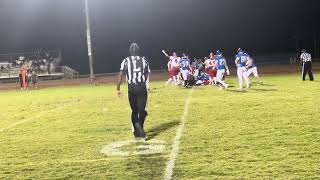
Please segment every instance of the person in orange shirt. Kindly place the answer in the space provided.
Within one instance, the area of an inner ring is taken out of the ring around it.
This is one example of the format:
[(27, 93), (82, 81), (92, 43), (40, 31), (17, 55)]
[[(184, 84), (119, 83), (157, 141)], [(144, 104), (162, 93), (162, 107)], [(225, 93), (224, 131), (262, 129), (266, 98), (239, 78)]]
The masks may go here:
[(26, 89), (26, 85), (27, 71), (27, 67), (24, 63), (21, 68), (22, 82), (22, 88), (25, 89)]

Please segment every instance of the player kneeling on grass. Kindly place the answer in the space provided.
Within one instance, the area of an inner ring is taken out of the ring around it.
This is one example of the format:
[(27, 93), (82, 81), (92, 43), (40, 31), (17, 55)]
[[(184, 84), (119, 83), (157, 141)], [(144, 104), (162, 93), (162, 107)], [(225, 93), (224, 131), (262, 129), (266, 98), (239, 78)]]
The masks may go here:
[(226, 90), (228, 87), (228, 85), (224, 82), (223, 78), (224, 80), (224, 74), (227, 73), (227, 75), (230, 75), (229, 69), (227, 65), (226, 60), (222, 55), (222, 54), (218, 49), (216, 52), (215, 62), (217, 69), (217, 77), (216, 75), (217, 83), (221, 84)]
[(189, 86), (188, 79), (189, 72), (192, 71), (189, 58), (184, 53), (180, 61), (180, 71), (182, 76), (183, 82), (183, 86), (187, 87)]
[[(247, 73), (246, 77), (247, 75), (248, 79), (251, 74), (253, 74), (256, 78), (257, 80), (258, 78), (259, 83), (262, 84), (262, 82), (258, 74), (257, 67), (252, 57), (253, 56), (248, 55), (248, 61), (246, 63)], [(250, 83), (251, 83), (250, 80), (249, 78), (249, 82)]]

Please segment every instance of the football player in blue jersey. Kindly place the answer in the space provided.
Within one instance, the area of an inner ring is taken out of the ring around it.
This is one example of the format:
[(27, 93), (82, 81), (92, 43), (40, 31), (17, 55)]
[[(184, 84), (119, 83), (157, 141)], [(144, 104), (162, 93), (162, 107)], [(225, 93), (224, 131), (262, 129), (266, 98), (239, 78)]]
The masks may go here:
[(180, 61), (180, 71), (182, 76), (183, 82), (183, 86), (187, 87), (188, 85), (188, 76), (190, 71), (192, 71), (192, 68), (191, 67), (189, 58), (184, 53)]
[(195, 58), (193, 62), (191, 64), (192, 69), (192, 73), (196, 80), (198, 79), (196, 78), (200, 75), (202, 68), (202, 63), (201, 59), (197, 59)]
[(226, 90), (228, 87), (228, 85), (224, 82), (223, 77), (224, 79), (224, 74), (227, 73), (227, 75), (230, 75), (229, 69), (225, 58), (220, 51), (221, 50), (217, 50), (216, 53), (215, 60), (215, 64), (217, 65), (215, 65), (217, 69), (217, 73), (216, 78), (217, 82), (220, 83)]
[(235, 63), (237, 67), (237, 74), (239, 82), (239, 89), (242, 90), (243, 86), (243, 79), (244, 79), (246, 83), (246, 87), (248, 90), (250, 86), (249, 81), (247, 74), (246, 63), (248, 59), (248, 56), (240, 47), (237, 51), (237, 55), (235, 57)]
[[(248, 79), (250, 75), (253, 74), (258, 80), (261, 85), (262, 83), (262, 82), (259, 76), (257, 69), (257, 67), (252, 56), (248, 54), (248, 60), (246, 64), (247, 72)], [(249, 82), (250, 84), (250, 79)]]

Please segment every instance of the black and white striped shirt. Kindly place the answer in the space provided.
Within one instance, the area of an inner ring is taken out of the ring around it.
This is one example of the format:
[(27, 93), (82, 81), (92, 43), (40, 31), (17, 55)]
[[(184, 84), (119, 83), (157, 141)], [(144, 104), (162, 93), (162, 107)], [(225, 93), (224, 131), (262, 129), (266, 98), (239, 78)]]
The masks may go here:
[(307, 53), (302, 53), (300, 57), (301, 60), (305, 63), (305, 62), (309, 62), (310, 61), (311, 62), (312, 61), (311, 54)]
[(143, 57), (137, 56), (129, 56), (123, 60), (121, 64), (120, 71), (124, 71), (126, 73), (127, 83), (130, 84), (146, 83), (148, 80), (150, 72), (149, 64), (147, 60)]

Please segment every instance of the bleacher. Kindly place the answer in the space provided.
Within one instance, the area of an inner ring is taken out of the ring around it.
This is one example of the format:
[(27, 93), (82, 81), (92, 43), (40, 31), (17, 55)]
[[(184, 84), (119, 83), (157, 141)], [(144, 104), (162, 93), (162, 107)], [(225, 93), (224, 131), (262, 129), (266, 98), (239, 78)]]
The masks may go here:
[(35, 71), (40, 79), (52, 79), (69, 78), (67, 79), (77, 78), (79, 74), (77, 71), (69, 67), (61, 65), (62, 60), (60, 52), (56, 51), (39, 51), (35, 52), (32, 52), (4, 54), (0, 54), (0, 82), (7, 82), (18, 81), (21, 67), (24, 63), (26, 65), (29, 73)]

